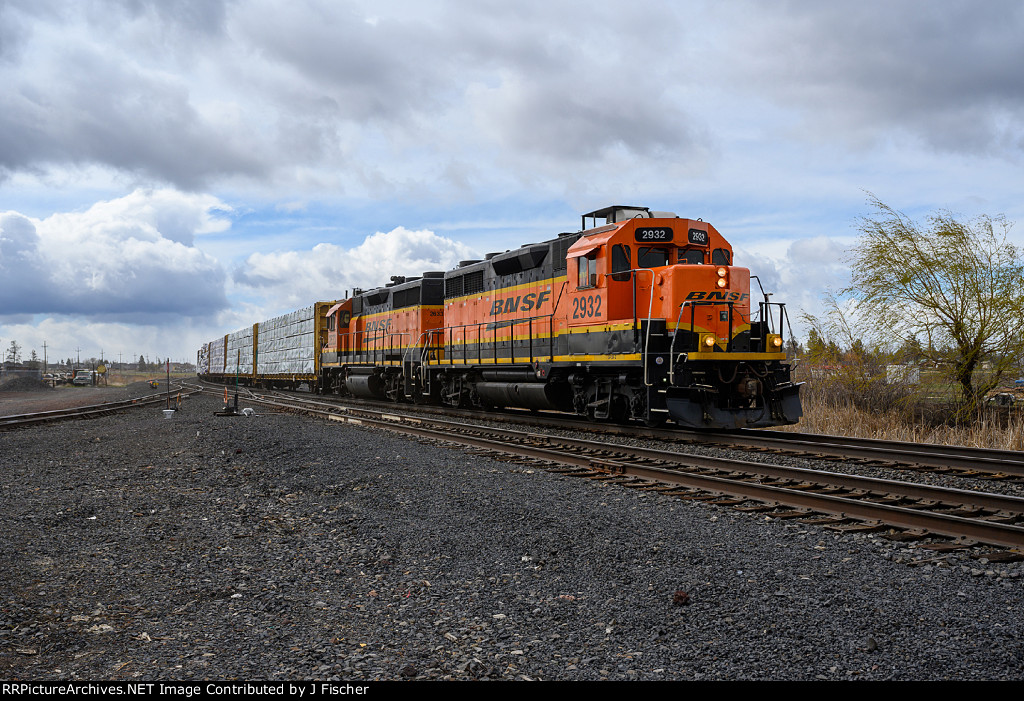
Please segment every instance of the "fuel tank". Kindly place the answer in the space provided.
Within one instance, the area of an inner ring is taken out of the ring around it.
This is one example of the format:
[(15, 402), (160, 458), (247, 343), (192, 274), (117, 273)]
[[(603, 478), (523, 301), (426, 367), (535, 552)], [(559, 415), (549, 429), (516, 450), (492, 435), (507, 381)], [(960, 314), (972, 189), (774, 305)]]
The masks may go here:
[(479, 396), (485, 403), (495, 407), (517, 407), (533, 409), (560, 409), (560, 404), (557, 400), (557, 392), (549, 383), (477, 382), (474, 386)]

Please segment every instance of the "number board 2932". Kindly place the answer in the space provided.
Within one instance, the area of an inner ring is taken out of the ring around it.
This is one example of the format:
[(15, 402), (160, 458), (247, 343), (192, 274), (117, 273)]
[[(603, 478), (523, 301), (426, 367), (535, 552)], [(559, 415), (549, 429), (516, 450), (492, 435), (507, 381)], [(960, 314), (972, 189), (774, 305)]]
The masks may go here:
[(674, 233), (672, 227), (639, 227), (635, 229), (635, 242), (672, 242)]
[(694, 245), (707, 246), (709, 242), (708, 232), (695, 228), (691, 228), (688, 232), (688, 243)]

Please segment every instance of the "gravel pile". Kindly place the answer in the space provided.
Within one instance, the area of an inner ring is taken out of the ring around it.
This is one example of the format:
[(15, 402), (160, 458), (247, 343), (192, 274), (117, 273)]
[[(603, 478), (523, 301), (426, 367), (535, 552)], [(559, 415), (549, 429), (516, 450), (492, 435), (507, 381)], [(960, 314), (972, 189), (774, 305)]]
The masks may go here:
[(5, 378), (0, 383), (0, 392), (23, 392), (54, 391), (52, 386), (35, 377), (19, 376), (9, 379)]
[(193, 398), (169, 421), (155, 408), (87, 421), (0, 433), (0, 511), (5, 533), (0, 555), (0, 676), (6, 680), (385, 679), (717, 680), (722, 679), (1024, 679), (1024, 578), (1020, 564), (997, 565), (954, 554), (927, 553), (870, 536), (841, 535), (810, 526), (546, 472), (538, 468), (361, 429), (284, 414), (218, 419), (219, 397)]

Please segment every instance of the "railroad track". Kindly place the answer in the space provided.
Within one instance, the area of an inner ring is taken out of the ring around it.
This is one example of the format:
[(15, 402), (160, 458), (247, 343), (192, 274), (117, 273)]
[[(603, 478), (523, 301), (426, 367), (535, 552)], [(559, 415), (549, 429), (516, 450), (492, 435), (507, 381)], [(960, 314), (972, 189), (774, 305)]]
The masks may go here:
[[(167, 391), (130, 399), (62, 409), (6, 416), (0, 417), (0, 430), (6, 430), (15, 428), (74, 419), (92, 418), (142, 406), (150, 406), (167, 400)], [(196, 392), (201, 388), (186, 389), (182, 386), (170, 390), (176, 394), (181, 391), (183, 397)]]
[(792, 432), (740, 430), (735, 432), (702, 434), (695, 432), (687, 432), (692, 442), (775, 451), (780, 453), (865, 460), (869, 462), (891, 463), (893, 467), (903, 467), (927, 471), (941, 471), (979, 478), (1007, 479), (1024, 483), (1024, 452), (970, 447), (912, 443)]
[(637, 426), (622, 426), (581, 421), (561, 421), (548, 417), (531, 417), (525, 414), (516, 413), (522, 422), (599, 432), (633, 438), (646, 438), (695, 445), (702, 445), (825, 460), (838, 459), (922, 472), (935, 472), (982, 479), (997, 479), (1024, 483), (1024, 452), (970, 447), (912, 443), (862, 438), (767, 430), (693, 431), (682, 429), (654, 429)]
[(979, 543), (1010, 549), (1006, 557), (1024, 556), (1024, 498), (718, 457), (710, 457), (462, 423), (432, 416), (404, 414), (394, 408), (378, 409), (341, 406), (336, 403), (292, 397), (251, 394), (246, 399), (290, 411), (300, 411), (351, 424), (373, 426), (426, 439), (539, 462), (546, 469), (729, 506), (741, 511), (762, 512), (774, 518), (795, 519), (844, 531), (889, 531), (888, 536), (897, 539), (942, 539), (931, 548), (966, 547)]
[[(970, 478), (1000, 480), (1024, 483), (1024, 452), (969, 447), (911, 443), (860, 438), (763, 430), (709, 431), (692, 431), (681, 429), (660, 429), (580, 420), (566, 415), (520, 410), (507, 410), (490, 414), (504, 416), (521, 424), (638, 439), (651, 439), (691, 445), (701, 445), (822, 460), (835, 460), (898, 469), (937, 473)], [(349, 407), (368, 407), (386, 411), (452, 417), (468, 420), (480, 420), (480, 412), (433, 406), (420, 406), (331, 397), (330, 402)], [(309, 399), (309, 393), (277, 392), (281, 396)], [(224, 385), (210, 385), (222, 393)]]

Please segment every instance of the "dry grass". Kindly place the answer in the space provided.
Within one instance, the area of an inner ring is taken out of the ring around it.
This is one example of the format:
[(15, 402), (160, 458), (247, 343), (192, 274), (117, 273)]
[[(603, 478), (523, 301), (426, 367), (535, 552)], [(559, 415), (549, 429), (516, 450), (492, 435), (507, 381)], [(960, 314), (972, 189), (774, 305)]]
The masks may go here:
[(1012, 450), (1024, 450), (1024, 416), (1021, 412), (993, 411), (970, 426), (928, 425), (908, 419), (906, 411), (866, 411), (847, 403), (804, 401), (804, 416), (799, 424), (778, 429), (791, 431), (913, 442), (968, 446)]
[[(140, 381), (146, 381), (153, 379), (164, 381), (166, 377), (166, 371), (162, 369), (158, 371), (142, 372), (135, 370), (113, 370), (108, 373), (107, 380), (107, 385), (112, 387), (119, 386), (125, 386)], [(170, 372), (171, 381), (195, 378), (195, 373), (183, 372)]]

